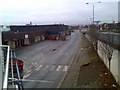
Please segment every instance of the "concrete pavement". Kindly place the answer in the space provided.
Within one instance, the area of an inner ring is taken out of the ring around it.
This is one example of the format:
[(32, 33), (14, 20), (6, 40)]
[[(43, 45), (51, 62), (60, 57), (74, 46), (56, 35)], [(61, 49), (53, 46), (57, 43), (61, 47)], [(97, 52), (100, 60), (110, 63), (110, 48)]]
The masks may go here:
[(73, 53), (75, 53), (76, 48), (78, 45), (80, 38), (80, 34), (78, 30), (68, 36), (66, 41), (62, 41), (58, 40), (59, 41), (53, 41), (47, 40), (42, 42), (36, 43), (32, 45), (18, 49), (16, 51), (17, 57), (23, 60), (24, 60), (24, 64), (23, 83), (25, 88), (53, 88), (57, 87), (58, 84), (65, 73), (68, 69), (68, 66), (71, 61), (72, 57), (73, 57)]
[(88, 41), (86, 37), (82, 34), (81, 33), (80, 44), (80, 45), (76, 55), (74, 58), (73, 62), (65, 78), (64, 79), (64, 80), (61, 85), (60, 88), (113, 88), (115, 89), (119, 88), (119, 87), (116, 82), (112, 75), (98, 55), (94, 49), (92, 43)]

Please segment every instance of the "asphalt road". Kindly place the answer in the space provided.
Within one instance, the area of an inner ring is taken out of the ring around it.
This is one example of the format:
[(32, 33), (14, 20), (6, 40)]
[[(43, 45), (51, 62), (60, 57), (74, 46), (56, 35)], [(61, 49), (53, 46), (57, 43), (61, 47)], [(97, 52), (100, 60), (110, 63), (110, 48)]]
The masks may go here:
[(71, 34), (72, 35), (67, 36), (67, 40), (65, 41), (60, 41), (62, 40), (55, 41), (47, 40), (24, 47), (21, 48), (16, 50), (16, 52), (17, 58), (22, 59), (24, 62), (23, 82), (24, 88), (56, 88), (58, 84), (64, 75), (67, 70), (68, 70), (68, 66), (70, 63), (74, 54), (79, 43), (80, 38), (80, 34), (78, 30), (77, 30)]

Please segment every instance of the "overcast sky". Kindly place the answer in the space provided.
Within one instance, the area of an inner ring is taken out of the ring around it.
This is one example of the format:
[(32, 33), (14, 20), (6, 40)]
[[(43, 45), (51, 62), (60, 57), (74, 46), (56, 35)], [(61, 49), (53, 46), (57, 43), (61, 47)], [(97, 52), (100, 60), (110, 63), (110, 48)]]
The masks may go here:
[[(70, 25), (88, 24), (90, 24), (92, 21), (92, 6), (94, 3), (95, 7), (95, 21), (108, 22), (117, 21), (118, 19), (118, 1), (120, 0), (101, 0), (101, 3), (95, 3), (99, 1), (95, 0), (1, 0), (0, 3), (0, 24), (6, 25), (15, 24), (26, 24), (30, 22), (31, 20), (33, 23), (34, 24), (57, 24), (62, 23)], [(84, 4), (88, 2), (91, 4)]]

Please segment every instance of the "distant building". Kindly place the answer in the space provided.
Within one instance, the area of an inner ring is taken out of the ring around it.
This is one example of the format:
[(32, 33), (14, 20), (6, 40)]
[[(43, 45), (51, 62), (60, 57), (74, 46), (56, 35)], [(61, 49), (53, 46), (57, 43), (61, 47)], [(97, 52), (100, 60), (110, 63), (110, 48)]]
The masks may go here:
[[(48, 36), (55, 36), (56, 34), (56, 36), (60, 35), (58, 36), (62, 35), (61, 36), (66, 32), (69, 30), (68, 27), (68, 25), (58, 24), (54, 24), (56, 25), (27, 25), (29, 26), (25, 25), (13, 25), (9, 26), (10, 31), (6, 32), (2, 32), (2, 42), (4, 45), (8, 45), (12, 48), (16, 48), (28, 45), (32, 43), (47, 39), (48, 39)], [(5, 27), (1, 26), (3, 30), (3, 28)]]
[(32, 25), (32, 24), (31, 20), (29, 24), (26, 24), (26, 26)]
[(118, 23), (120, 23), (120, 0), (118, 3)]
[(117, 30), (117, 25), (119, 24), (115, 23), (104, 23), (100, 25), (100, 30), (105, 30), (109, 31), (113, 30)]
[(3, 31), (10, 31), (10, 27), (8, 26), (0, 25), (0, 30)]

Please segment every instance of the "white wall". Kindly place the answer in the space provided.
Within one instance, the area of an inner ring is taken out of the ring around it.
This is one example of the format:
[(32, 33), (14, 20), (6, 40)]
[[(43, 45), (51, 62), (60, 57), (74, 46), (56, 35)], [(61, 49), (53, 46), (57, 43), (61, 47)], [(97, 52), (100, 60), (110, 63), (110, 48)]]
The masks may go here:
[(97, 50), (99, 55), (109, 70), (109, 65), (108, 54), (106, 53), (110, 52), (106, 50), (106, 45), (100, 41), (98, 39), (98, 43)]
[[(120, 51), (115, 49), (108, 45), (98, 40), (97, 43), (97, 50), (98, 54), (103, 61), (104, 63), (110, 71), (114, 77), (116, 81), (116, 83), (117, 81), (120, 86)], [(95, 42), (93, 41), (94, 39), (90, 36), (86, 34), (86, 36), (90, 42), (91, 41), (93, 43)], [(109, 63), (109, 59), (107, 58), (111, 58), (110, 62), (110, 66)]]
[(105, 64), (108, 68), (109, 70), (109, 63), (108, 56), (109, 58), (108, 52), (112, 53), (111, 54), (110, 68), (110, 70), (114, 77), (116, 81), (120, 84), (120, 51), (113, 48), (98, 40), (98, 48), (97, 46), (98, 50), (98, 53), (101, 58)]

